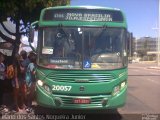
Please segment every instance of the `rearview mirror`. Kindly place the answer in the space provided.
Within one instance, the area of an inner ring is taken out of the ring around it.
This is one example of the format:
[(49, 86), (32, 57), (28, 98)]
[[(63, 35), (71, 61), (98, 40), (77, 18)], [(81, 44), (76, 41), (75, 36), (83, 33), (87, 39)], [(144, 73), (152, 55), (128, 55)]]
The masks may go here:
[(35, 42), (34, 41), (35, 35), (36, 30), (37, 32), (38, 26), (38, 21), (36, 21), (32, 23), (30, 27), (29, 33), (29, 37), (28, 41), (30, 46), (34, 52), (36, 52), (36, 48), (33, 47), (31, 43)]

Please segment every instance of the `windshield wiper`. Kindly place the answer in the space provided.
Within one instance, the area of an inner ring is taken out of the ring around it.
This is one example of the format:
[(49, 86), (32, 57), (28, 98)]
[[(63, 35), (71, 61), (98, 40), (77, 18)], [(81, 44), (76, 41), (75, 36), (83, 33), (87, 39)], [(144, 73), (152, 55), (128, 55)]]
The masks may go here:
[(63, 28), (62, 24), (59, 24), (57, 28), (57, 30), (58, 32), (56, 37), (59, 38), (66, 38), (66, 40), (69, 46), (70, 46), (69, 39), (69, 35), (68, 37), (67, 33)]
[(107, 27), (105, 24), (104, 24), (102, 28), (102, 30), (100, 30), (96, 38), (94, 39), (98, 39), (98, 37), (100, 37), (103, 33), (103, 31), (104, 33)]

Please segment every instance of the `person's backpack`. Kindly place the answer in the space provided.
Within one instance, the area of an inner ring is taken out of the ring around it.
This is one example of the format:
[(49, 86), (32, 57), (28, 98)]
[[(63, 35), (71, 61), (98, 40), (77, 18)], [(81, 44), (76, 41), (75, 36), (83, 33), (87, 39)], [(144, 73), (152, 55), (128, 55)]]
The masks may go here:
[(15, 73), (13, 65), (9, 65), (8, 67), (7, 65), (6, 74), (6, 78), (8, 79), (12, 79), (14, 77)]
[(31, 76), (31, 72), (29, 66), (29, 64), (26, 71), (25, 79), (27, 86), (29, 86), (31, 82), (31, 78), (32, 80)]
[(33, 81), (34, 77), (34, 74), (33, 76), (31, 69), (29, 68), (35, 64), (31, 63), (30, 63), (27, 68), (26, 72), (25, 79), (27, 86), (30, 86)]

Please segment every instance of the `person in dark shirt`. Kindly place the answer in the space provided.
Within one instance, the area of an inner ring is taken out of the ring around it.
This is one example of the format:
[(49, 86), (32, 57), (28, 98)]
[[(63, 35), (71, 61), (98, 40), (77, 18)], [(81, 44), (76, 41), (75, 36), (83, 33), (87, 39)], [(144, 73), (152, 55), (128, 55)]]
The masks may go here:
[(24, 58), (22, 53), (16, 55), (16, 59), (13, 64), (15, 71), (15, 73), (14, 78), (12, 83), (13, 87), (14, 97), (14, 102), (15, 110), (18, 112), (22, 110), (20, 109), (24, 109), (26, 108), (25, 101), (26, 91), (25, 76), (26, 68), (24, 62), (26, 60), (22, 59)]
[(5, 70), (6, 68), (3, 62), (4, 62), (4, 58), (5, 60), (3, 53), (0, 52), (0, 108), (3, 104), (3, 100), (4, 86), (5, 74)]

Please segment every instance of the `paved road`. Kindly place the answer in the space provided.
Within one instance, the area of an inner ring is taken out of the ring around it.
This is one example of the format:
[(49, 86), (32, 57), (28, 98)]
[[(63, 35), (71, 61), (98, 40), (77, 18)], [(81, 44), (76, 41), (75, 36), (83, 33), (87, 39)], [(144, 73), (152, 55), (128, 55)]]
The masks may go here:
[[(111, 114), (106, 114), (110, 112), (105, 110), (101, 111), (93, 110), (95, 111), (69, 110), (56, 110), (46, 109), (39, 107), (35, 107), (35, 113), (30, 115), (31, 116), (27, 115), (27, 118), (33, 119), (34, 117), (37, 118), (42, 119), (46, 118), (46, 116), (46, 115), (50, 115), (52, 116), (47, 116), (49, 118), (55, 119), (55, 117), (63, 117), (64, 119), (73, 118), (71, 119), (86, 120), (91, 119), (93, 118), (97, 120), (160, 120), (160, 70), (156, 69), (150, 69), (151, 67), (156, 65), (150, 64), (143, 64), (135, 63), (133, 64), (129, 64), (129, 68), (128, 87), (128, 94), (126, 104), (124, 107), (118, 109), (118, 111), (109, 111), (113, 113)], [(60, 116), (63, 115), (65, 116)]]
[[(150, 114), (148, 115), (149, 117), (151, 116), (156, 118), (156, 120), (160, 120), (160, 70), (158, 69), (149, 69), (156, 65), (151, 64), (140, 64), (136, 63), (134, 64), (129, 64), (128, 83), (128, 94), (126, 104), (123, 108), (118, 109), (118, 111), (122, 116), (124, 119), (126, 116), (128, 117), (126, 114), (132, 115), (132, 117), (136, 116), (140, 118), (138, 119), (141, 119), (147, 115), (145, 114)], [(157, 114), (159, 114), (157, 118)], [(131, 117), (130, 118), (131, 120)]]

